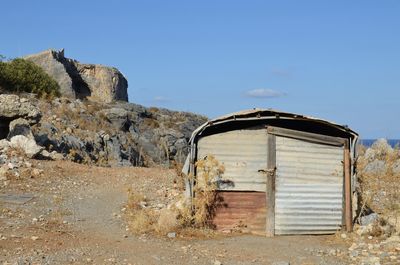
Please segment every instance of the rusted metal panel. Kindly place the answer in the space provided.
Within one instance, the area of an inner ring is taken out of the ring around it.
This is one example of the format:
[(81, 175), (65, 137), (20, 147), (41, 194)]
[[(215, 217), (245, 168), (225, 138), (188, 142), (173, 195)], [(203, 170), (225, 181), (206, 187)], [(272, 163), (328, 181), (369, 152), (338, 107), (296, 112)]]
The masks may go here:
[(256, 234), (265, 234), (266, 206), (266, 197), (265, 192), (232, 191), (218, 191), (218, 202), (213, 220), (213, 224), (217, 230), (224, 231), (239, 230)]
[(231, 190), (254, 191), (260, 191), (265, 192), (266, 188), (266, 177), (264, 173), (267, 168), (267, 133), (264, 127), (258, 127), (248, 129), (236, 130), (215, 134), (203, 137), (198, 141), (198, 151), (197, 160), (202, 159), (208, 155), (213, 154), (218, 161), (224, 165), (225, 171), (222, 177), (223, 181), (219, 183), (219, 190)]
[(343, 203), (343, 147), (325, 145), (287, 137), (276, 136), (276, 164), (277, 162), (275, 201), (275, 234), (322, 234), (333, 233), (339, 229), (342, 225)]

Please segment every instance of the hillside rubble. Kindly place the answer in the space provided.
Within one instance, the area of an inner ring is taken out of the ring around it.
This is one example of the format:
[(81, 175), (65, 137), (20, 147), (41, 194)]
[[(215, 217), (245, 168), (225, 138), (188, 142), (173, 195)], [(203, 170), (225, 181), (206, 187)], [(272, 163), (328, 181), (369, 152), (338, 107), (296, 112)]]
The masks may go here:
[(392, 148), (385, 139), (379, 139), (369, 148), (361, 151), (357, 163), (357, 169), (359, 182), (359, 189), (363, 205), (362, 214), (368, 214), (372, 212), (379, 214), (380, 217), (384, 218), (400, 232), (400, 152), (399, 148)]
[(357, 168), (358, 184), (357, 188), (360, 199), (360, 212), (356, 219), (357, 223), (354, 228), (354, 233), (342, 237), (349, 243), (348, 254), (351, 261), (356, 264), (398, 264), (400, 260), (400, 172), (399, 168), (400, 162), (400, 153), (399, 148), (392, 148), (385, 139), (379, 139), (369, 148), (363, 147), (359, 148), (359, 156), (357, 160)]
[(182, 163), (187, 153), (187, 143), (192, 131), (208, 119), (202, 116), (184, 112), (179, 112), (155, 108), (146, 108), (142, 106), (130, 103), (100, 103), (62, 98), (57, 98), (51, 101), (39, 100), (29, 96), (0, 95), (0, 127), (2, 127), (2, 146), (23, 149), (28, 157), (51, 159), (65, 159), (77, 162), (105, 166), (150, 166), (161, 165), (168, 166), (174, 163)]

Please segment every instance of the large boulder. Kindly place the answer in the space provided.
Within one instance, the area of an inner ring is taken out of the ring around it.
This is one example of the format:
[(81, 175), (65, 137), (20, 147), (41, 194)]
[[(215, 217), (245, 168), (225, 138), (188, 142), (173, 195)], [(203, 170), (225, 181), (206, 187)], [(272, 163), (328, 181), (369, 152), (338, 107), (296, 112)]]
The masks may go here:
[(27, 137), (27, 138), (34, 139), (34, 137), (32, 133), (31, 128), (28, 121), (24, 119), (20, 118), (17, 119), (10, 122), (9, 130), (9, 133), (7, 138), (10, 139), (15, 136), (18, 135), (23, 135)]
[(131, 123), (128, 116), (128, 111), (122, 108), (110, 108), (112, 109), (108, 109), (102, 110), (102, 114), (106, 117), (106, 119), (110, 122), (119, 130), (125, 131), (125, 132), (129, 130)]
[(373, 174), (377, 175), (384, 174), (387, 170), (387, 165), (385, 161), (379, 160), (377, 159), (373, 161), (368, 163), (363, 170), (363, 173), (369, 174)]
[(33, 158), (40, 154), (41, 152), (44, 148), (40, 146), (38, 146), (35, 140), (22, 135), (17, 135), (13, 137), (12, 137), (10, 141), (10, 146), (14, 148), (21, 149), (29, 158)]
[(101, 65), (89, 64), (82, 64), (75, 60), (65, 57), (63, 49), (58, 51), (50, 49), (36, 54), (26, 56), (25, 59), (29, 60), (41, 67), (48, 74), (56, 80), (60, 87), (60, 91), (63, 96), (71, 98), (89, 98), (94, 101), (109, 103), (113, 101), (128, 101), (128, 96), (127, 91), (128, 83), (126, 79), (118, 69)]
[(127, 91), (128, 83), (126, 79), (118, 69), (101, 65), (87, 64), (81, 64), (76, 61), (76, 66), (79, 73), (82, 78), (87, 85), (91, 93), (90, 95), (92, 100), (94, 101), (110, 103), (110, 102), (118, 100), (123, 101), (128, 101), (128, 96)]
[(60, 87), (60, 93), (64, 96), (68, 97), (75, 98), (75, 91), (73, 87), (73, 82), (72, 78), (67, 70), (70, 67), (71, 63), (70, 61), (65, 59), (63, 50), (58, 51), (49, 49), (36, 54), (26, 56), (25, 59), (31, 61), (42, 68), (49, 76), (56, 80)]
[(9, 126), (12, 121), (16, 119), (21, 118), (25, 119), (27, 123), (31, 124), (35, 124), (39, 121), (41, 117), (41, 113), (39, 109), (26, 98), (22, 98), (16, 95), (8, 94), (0, 94), (0, 139), (6, 138), (9, 132)]
[(18, 118), (22, 118), (26, 119), (29, 123), (33, 124), (39, 121), (41, 116), (41, 113), (38, 107), (33, 104), (26, 98), (19, 97), (18, 95), (8, 94), (0, 94), (0, 119), (4, 119), (13, 120)]

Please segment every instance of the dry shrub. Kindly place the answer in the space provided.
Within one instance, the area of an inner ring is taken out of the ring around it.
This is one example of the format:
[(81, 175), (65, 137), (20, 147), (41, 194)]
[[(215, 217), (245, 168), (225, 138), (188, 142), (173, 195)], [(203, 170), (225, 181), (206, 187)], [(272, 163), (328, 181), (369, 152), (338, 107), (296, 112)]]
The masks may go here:
[(177, 199), (177, 201), (171, 206), (158, 211), (153, 209), (144, 207), (145, 196), (130, 189), (128, 191), (128, 200), (127, 204), (128, 214), (128, 221), (131, 231), (136, 234), (149, 233), (163, 235), (172, 231), (180, 231), (184, 234), (200, 234), (197, 232), (193, 232), (195, 228), (199, 231), (202, 230), (201, 234), (210, 227), (210, 222), (214, 214), (217, 200), (217, 183), (224, 171), (224, 167), (216, 160), (214, 156), (210, 155), (203, 160), (196, 162), (197, 172), (197, 183), (194, 187), (194, 191), (195, 195), (191, 203), (188, 203), (188, 199), (183, 196)]
[(181, 227), (180, 226), (178, 220), (178, 215), (176, 211), (172, 209), (169, 209), (165, 208), (160, 211), (157, 223), (155, 227), (156, 232), (160, 234), (165, 234), (172, 231), (177, 229)]
[(185, 187), (185, 181), (186, 177), (185, 174), (182, 173), (183, 165), (183, 164), (175, 160), (170, 164), (170, 168), (174, 170), (176, 174), (177, 178), (178, 179), (174, 179), (174, 182), (180, 190), (183, 190)]
[(194, 188), (194, 197), (192, 201), (192, 206), (193, 212), (192, 216), (188, 215), (189, 213), (187, 209), (182, 213), (184, 222), (190, 221), (194, 227), (205, 227), (209, 226), (214, 214), (217, 201), (217, 195), (218, 181), (221, 180), (221, 177), (225, 170), (224, 166), (220, 164), (216, 158), (212, 155), (209, 155), (203, 159), (196, 162), (197, 174), (197, 182)]
[(152, 209), (143, 209), (139, 210), (136, 210), (131, 212), (128, 224), (129, 222), (129, 227), (132, 232), (136, 234), (141, 234), (145, 233), (154, 232), (155, 230), (155, 226), (157, 219), (157, 217)]
[(143, 194), (134, 192), (131, 188), (129, 189), (128, 190), (128, 197), (127, 208), (131, 210), (139, 210), (143, 207), (140, 205), (144, 202), (146, 202), (146, 198)]
[[(68, 102), (63, 102), (59, 107), (53, 108), (52, 113), (59, 117), (60, 117), (69, 121), (69, 125), (70, 123), (76, 124), (79, 130), (75, 130), (74, 134), (80, 137), (85, 137), (87, 133), (91, 133), (101, 131), (101, 130), (108, 134), (113, 134), (115, 130), (113, 128), (108, 121), (104, 113), (100, 111), (102, 105), (97, 103), (87, 104), (82, 106), (82, 108), (87, 110), (87, 113), (80, 113), (81, 107), (71, 108), (68, 104)], [(58, 127), (64, 127), (61, 129), (65, 129), (68, 127), (62, 124), (58, 124)]]
[(160, 126), (159, 122), (157, 120), (150, 118), (144, 118), (142, 126), (145, 128), (149, 128), (153, 129), (161, 127)]
[(156, 107), (151, 107), (147, 110), (149, 110), (149, 112), (154, 113), (158, 113), (159, 111), (160, 110)]
[(146, 197), (141, 193), (135, 192), (131, 189), (128, 189), (128, 201), (126, 206), (129, 211), (129, 217), (128, 221), (129, 227), (132, 232), (136, 234), (148, 233), (149, 232), (154, 232), (155, 228), (155, 225), (157, 221), (157, 216), (153, 209), (143, 208), (146, 201)]

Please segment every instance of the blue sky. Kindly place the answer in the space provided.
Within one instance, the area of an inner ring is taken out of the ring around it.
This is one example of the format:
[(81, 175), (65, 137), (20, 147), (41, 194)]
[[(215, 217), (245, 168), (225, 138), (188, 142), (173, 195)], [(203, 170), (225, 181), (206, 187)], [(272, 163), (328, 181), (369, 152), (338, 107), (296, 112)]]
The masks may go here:
[(2, 3), (0, 19), (1, 41), (0, 54), (13, 58), (51, 48), (65, 48), (65, 56), (87, 63), (97, 63), (114, 66), (121, 70), (128, 79), (130, 102), (200, 113), (212, 118), (230, 112), (256, 107), (271, 108), (315, 116), (348, 125), (360, 133), (363, 138), (400, 138), (400, 1), (249, 1), (222, 0), (206, 1), (30, 1), (12, 0)]

